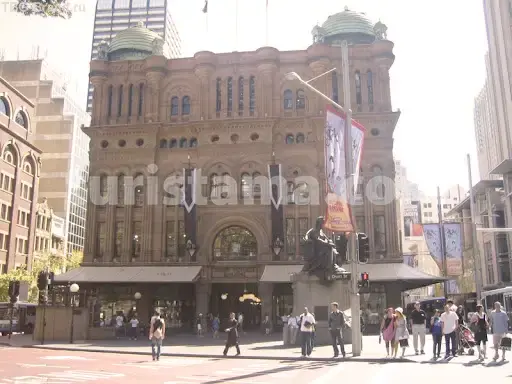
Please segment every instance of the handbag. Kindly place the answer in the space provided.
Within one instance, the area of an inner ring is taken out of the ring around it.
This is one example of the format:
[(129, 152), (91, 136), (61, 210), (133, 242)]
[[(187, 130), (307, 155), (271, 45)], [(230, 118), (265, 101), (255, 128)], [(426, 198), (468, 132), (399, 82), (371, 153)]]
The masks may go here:
[(512, 342), (512, 338), (507, 335), (501, 339), (500, 348), (501, 348), (508, 351), (512, 350), (511, 346)]

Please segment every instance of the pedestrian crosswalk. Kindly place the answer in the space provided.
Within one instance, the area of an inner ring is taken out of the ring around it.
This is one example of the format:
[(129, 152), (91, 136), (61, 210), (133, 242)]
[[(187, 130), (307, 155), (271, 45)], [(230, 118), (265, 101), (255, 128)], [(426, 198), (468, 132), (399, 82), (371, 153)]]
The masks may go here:
[(186, 359), (170, 359), (166, 358), (168, 359), (163, 359), (157, 362), (151, 361), (151, 360), (135, 362), (128, 362), (112, 364), (115, 366), (135, 368), (139, 368), (143, 370), (154, 370), (152, 371), (160, 370), (164, 368), (184, 367), (203, 364), (206, 362), (214, 361), (196, 358)]
[(126, 375), (119, 373), (113, 373), (101, 371), (72, 370), (58, 372), (42, 373), (29, 376), (20, 376), (2, 379), (0, 383), (27, 384), (58, 384), (81, 383), (92, 381), (105, 380), (123, 377)]

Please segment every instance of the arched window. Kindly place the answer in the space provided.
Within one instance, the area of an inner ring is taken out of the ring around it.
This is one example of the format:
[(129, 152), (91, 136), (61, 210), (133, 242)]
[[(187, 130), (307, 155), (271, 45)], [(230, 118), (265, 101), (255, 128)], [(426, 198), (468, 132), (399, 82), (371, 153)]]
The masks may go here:
[(358, 177), (358, 181), (357, 190), (355, 193), (355, 197), (358, 198), (362, 198), (364, 194), (364, 177), (362, 168), (360, 168)]
[(144, 95), (144, 84), (141, 83), (139, 86), (139, 90), (138, 109), (138, 116), (140, 117), (142, 116)]
[(285, 143), (288, 144), (294, 144), (295, 140), (295, 139), (294, 135), (290, 134), (288, 134), (287, 136), (286, 134)]
[(168, 144), (167, 140), (165, 139), (161, 139), (160, 142), (160, 148), (167, 148)]
[(135, 205), (139, 206), (143, 206), (144, 204), (144, 176), (141, 174), (139, 174), (135, 176), (134, 181), (134, 189)]
[(367, 73), (367, 77), (368, 97), (368, 103), (371, 109), (372, 108), (373, 108), (374, 101), (373, 92), (373, 74), (371, 70), (368, 70)]
[(284, 104), (284, 108), (285, 110), (289, 110), (293, 109), (293, 94), (291, 90), (287, 89), (286, 91), (285, 89), (283, 96)]
[(238, 105), (239, 115), (243, 115), (244, 105), (244, 77), (242, 76), (240, 76), (238, 80)]
[(108, 180), (107, 175), (103, 174), (101, 175), (100, 176), (100, 196), (105, 197), (107, 196), (108, 188)]
[(123, 204), (124, 206), (125, 194), (125, 175), (121, 173), (122, 174), (117, 175), (117, 189), (118, 205), (122, 206)]
[(188, 96), (184, 96), (182, 99), (182, 115), (189, 115), (191, 110), (190, 101), (190, 97)]
[(298, 183), (294, 190), (294, 198), (295, 204), (302, 205), (310, 204), (309, 203), (309, 188), (307, 184), (305, 183)]
[(251, 197), (252, 177), (247, 173), (243, 173), (241, 176), (241, 189), (240, 187), (241, 193), (241, 197), (242, 199), (249, 198)]
[(113, 87), (111, 84), (108, 88), (108, 117), (112, 117), (113, 101)]
[(217, 78), (216, 81), (216, 112), (220, 112), (221, 110), (221, 104), (222, 106), (221, 100), (222, 94), (221, 90), (222, 80), (219, 78)]
[(261, 185), (257, 183), (256, 182), (261, 175), (259, 172), (254, 172), (252, 176), (253, 182), (253, 188), (252, 186), (253, 193), (255, 198), (260, 198), (261, 196)]
[(300, 89), (296, 91), (296, 109), (305, 109), (305, 95), (303, 90), (301, 89)]
[(187, 148), (188, 144), (188, 140), (185, 138), (181, 138), (179, 143), (179, 147), (182, 148)]
[(8, 144), (4, 149), (3, 158), (6, 162), (13, 165), (17, 165), (17, 159), (16, 152), (12, 144)]
[(119, 86), (118, 95), (118, 111), (117, 115), (119, 118), (122, 114), (123, 96), (123, 85), (121, 85)]
[(31, 157), (26, 157), (24, 163), (23, 168), (24, 172), (25, 172), (31, 175), (34, 175), (34, 172), (35, 168), (34, 163)]
[(375, 197), (378, 199), (384, 199), (385, 195), (385, 191), (384, 178), (383, 171), (381, 167), (377, 165), (374, 165), (371, 170), (372, 172), (372, 183)]
[(253, 76), (250, 77), (249, 86), (249, 109), (251, 114), (253, 114), (255, 110), (255, 101), (256, 103), (255, 94), (255, 77)]
[(176, 148), (178, 145), (178, 143), (176, 139), (171, 139), (170, 142), (169, 147), (172, 148)]
[(296, 139), (296, 143), (304, 143), (305, 141), (305, 135), (303, 133), (299, 133), (298, 135), (297, 133)]
[(132, 116), (133, 98), (133, 84), (131, 84), (129, 85), (128, 102), (128, 116), (130, 117)]
[(0, 97), (0, 113), (9, 117), (10, 115), (10, 110), (8, 101), (3, 97)]
[(295, 195), (294, 197), (295, 186), (294, 182), (289, 181), (288, 183), (287, 181), (287, 200), (288, 204), (295, 204)]
[(26, 129), (28, 128), (28, 123), (27, 118), (24, 112), (20, 111), (19, 110), (16, 114), (15, 118), (15, 122), (19, 125)]
[(194, 148), (196, 148), (198, 145), (198, 140), (195, 138), (191, 138), (189, 142), (189, 147)]
[(173, 96), (171, 100), (171, 116), (177, 116), (179, 112), (179, 99), (177, 96)]
[(356, 71), (355, 75), (355, 79), (356, 97), (356, 102), (359, 107), (362, 103), (361, 83), (361, 79), (360, 72), (358, 71)]
[(256, 238), (248, 229), (238, 226), (234, 226), (223, 229), (219, 232), (215, 238), (213, 245), (214, 260), (218, 261), (227, 260), (240, 260), (240, 261), (256, 259), (258, 250)]
[(232, 81), (232, 77), (229, 77), (227, 80), (227, 110), (228, 112), (232, 112), (233, 106), (233, 91), (232, 87), (233, 87)]
[(221, 177), (220, 177), (216, 174), (212, 174), (209, 178), (209, 183), (210, 199), (216, 199), (220, 197), (221, 189), (220, 185), (219, 184), (221, 181)]
[(338, 75), (336, 71), (333, 71), (332, 74), (332, 99), (337, 103), (339, 102), (339, 98), (338, 81)]

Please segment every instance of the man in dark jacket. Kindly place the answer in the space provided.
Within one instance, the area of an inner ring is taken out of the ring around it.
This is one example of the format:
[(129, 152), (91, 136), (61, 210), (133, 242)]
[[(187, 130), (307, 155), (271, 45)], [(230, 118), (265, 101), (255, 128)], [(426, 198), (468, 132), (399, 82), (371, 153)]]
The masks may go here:
[(331, 303), (331, 308), (332, 312), (330, 313), (328, 321), (328, 325), (332, 341), (332, 344), (334, 352), (334, 358), (339, 356), (338, 342), (340, 345), (341, 351), (343, 358), (347, 354), (345, 353), (344, 344), (342, 336), (342, 328), (344, 327), (345, 323), (343, 312), (339, 311), (339, 306), (337, 302)]

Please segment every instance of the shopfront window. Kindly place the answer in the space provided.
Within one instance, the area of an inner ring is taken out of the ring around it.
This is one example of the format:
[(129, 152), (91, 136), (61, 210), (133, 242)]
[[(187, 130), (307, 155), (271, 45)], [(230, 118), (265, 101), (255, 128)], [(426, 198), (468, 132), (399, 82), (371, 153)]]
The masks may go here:
[(370, 285), (370, 293), (364, 293), (360, 295), (361, 311), (367, 334), (371, 333), (379, 332), (380, 322), (381, 322), (385, 311), (387, 307), (385, 285), (375, 283)]
[(257, 253), (257, 244), (255, 236), (248, 229), (238, 226), (233, 226), (224, 229), (218, 233), (214, 241), (213, 248), (213, 252), (215, 260), (249, 260), (256, 259)]
[[(130, 287), (108, 287), (110, 288), (99, 289), (96, 296), (93, 301), (90, 310), (91, 317), (92, 321), (90, 323), (94, 327), (115, 327), (115, 318), (119, 315), (123, 316), (126, 325), (136, 311), (136, 302), (134, 297), (135, 291)], [(140, 318), (141, 321), (145, 320), (145, 316)]]

